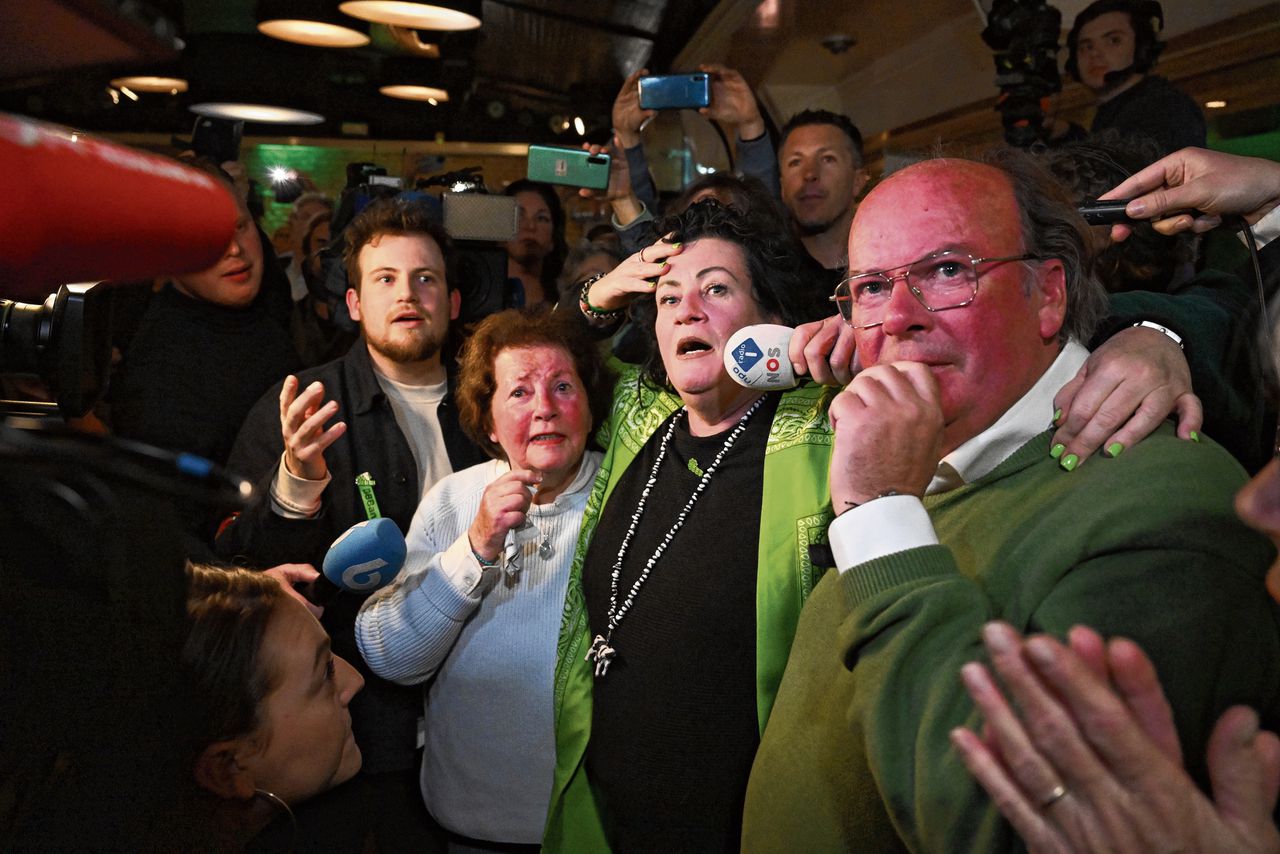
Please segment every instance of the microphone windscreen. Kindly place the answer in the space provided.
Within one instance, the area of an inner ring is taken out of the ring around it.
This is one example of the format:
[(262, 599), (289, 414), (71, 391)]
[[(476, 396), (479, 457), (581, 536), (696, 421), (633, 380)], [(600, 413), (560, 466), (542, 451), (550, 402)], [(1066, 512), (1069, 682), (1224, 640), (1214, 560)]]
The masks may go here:
[(788, 355), (788, 345), (794, 332), (793, 328), (775, 324), (758, 324), (744, 327), (731, 336), (723, 355), (725, 369), (736, 382), (748, 388), (764, 390), (783, 390), (793, 388), (799, 384)]
[(385, 516), (355, 524), (334, 541), (324, 558), (322, 569), (324, 576), (338, 588), (347, 591), (365, 593), (379, 589), (392, 581), (404, 565), (407, 549), (404, 537), (394, 522)]
[(0, 207), (0, 284), (4, 296), (22, 299), (42, 298), (61, 284), (108, 279), (125, 282), (205, 270), (220, 260), (234, 233), (239, 211), (229, 188), (214, 177), (171, 160), (55, 128), (15, 116), (0, 114), (0, 184), (6, 188), (5, 202)]

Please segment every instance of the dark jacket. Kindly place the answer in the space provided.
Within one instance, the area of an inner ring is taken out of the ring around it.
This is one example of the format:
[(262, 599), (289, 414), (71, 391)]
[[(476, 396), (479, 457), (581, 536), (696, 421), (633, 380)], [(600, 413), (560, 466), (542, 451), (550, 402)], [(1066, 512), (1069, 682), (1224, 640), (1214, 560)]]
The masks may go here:
[(1152, 138), (1159, 144), (1162, 155), (1190, 146), (1204, 147), (1206, 143), (1206, 123), (1197, 103), (1161, 76), (1147, 76), (1132, 87), (1098, 106), (1091, 127), (1092, 134), (1112, 127), (1128, 134), (1143, 134)]
[[(221, 529), (215, 544), (219, 556), (242, 565), (265, 568), (284, 563), (311, 563), (319, 570), (329, 545), (348, 527), (367, 518), (354, 478), (364, 472), (371, 475), (380, 512), (406, 533), (425, 489), (419, 484), (415, 459), (376, 377), (366, 343), (360, 339), (343, 358), (299, 373), (300, 389), (318, 380), (324, 384), (326, 399), (337, 400), (347, 431), (324, 452), (332, 480), (323, 493), (321, 512), (313, 519), (289, 520), (272, 511), (269, 493), (284, 449), (279, 416), (279, 394), (283, 383), (278, 383), (255, 404), (236, 439), (227, 468), (255, 482), (256, 492), (248, 508)], [(420, 689), (397, 686), (374, 677), (364, 665), (354, 641), (354, 617), (366, 596), (341, 591), (326, 603), (322, 623), (331, 635), (334, 652), (350, 661), (365, 677), (366, 687), (352, 702), (353, 729), (364, 754), (364, 770), (369, 774), (415, 767), (416, 721), (421, 709)], [(456, 472), (487, 458), (462, 432), (451, 390), (439, 404), (438, 415), (450, 463)]]

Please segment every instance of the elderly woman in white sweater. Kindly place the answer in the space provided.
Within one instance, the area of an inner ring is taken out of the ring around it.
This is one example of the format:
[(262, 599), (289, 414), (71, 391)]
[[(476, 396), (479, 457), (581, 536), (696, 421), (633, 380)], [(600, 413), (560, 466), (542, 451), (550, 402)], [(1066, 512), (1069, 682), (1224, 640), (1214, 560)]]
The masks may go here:
[(607, 413), (612, 383), (596, 346), (575, 336), (573, 327), (549, 311), (509, 310), (486, 318), (473, 333), (463, 357), (457, 392), (462, 427), (495, 458), (442, 479), (425, 495), (408, 533), (409, 558), (395, 582), (366, 601), (355, 625), (361, 653), (376, 674), (404, 685), (429, 682), (425, 697), (425, 741), (421, 785), (426, 806), (450, 835), (450, 850), (536, 845), (541, 841), (555, 763), (552, 691), (557, 639), (570, 567), (586, 502), (602, 457), (587, 447), (594, 427)]

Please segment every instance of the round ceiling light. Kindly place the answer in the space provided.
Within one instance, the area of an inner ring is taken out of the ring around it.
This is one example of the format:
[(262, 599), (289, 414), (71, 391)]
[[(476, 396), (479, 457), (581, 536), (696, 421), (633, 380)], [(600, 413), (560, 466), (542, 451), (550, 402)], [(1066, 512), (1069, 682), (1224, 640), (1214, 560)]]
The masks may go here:
[(387, 96), (400, 99), (429, 102), (433, 105), (449, 101), (448, 91), (439, 88), (417, 85), (387, 85), (379, 88), (380, 93)]
[(274, 19), (259, 23), (257, 29), (263, 34), (283, 41), (312, 46), (342, 48), (362, 47), (370, 43), (370, 37), (356, 30), (333, 24), (310, 20), (292, 19)]
[(221, 102), (196, 103), (190, 107), (191, 112), (207, 117), (270, 124), (295, 124), (310, 125), (323, 123), (326, 119), (322, 115), (304, 110), (249, 103)]
[(127, 88), (137, 92), (146, 92), (175, 94), (188, 91), (188, 83), (186, 79), (172, 77), (160, 76), (137, 75), (117, 78), (110, 81), (110, 85), (118, 89)]
[[(444, 5), (396, 0), (349, 0), (341, 3), (338, 8), (343, 13), (362, 20), (410, 28), (443, 31), (458, 31), (481, 27), (481, 21), (476, 15)], [(453, 2), (452, 6), (465, 6), (469, 4)]]

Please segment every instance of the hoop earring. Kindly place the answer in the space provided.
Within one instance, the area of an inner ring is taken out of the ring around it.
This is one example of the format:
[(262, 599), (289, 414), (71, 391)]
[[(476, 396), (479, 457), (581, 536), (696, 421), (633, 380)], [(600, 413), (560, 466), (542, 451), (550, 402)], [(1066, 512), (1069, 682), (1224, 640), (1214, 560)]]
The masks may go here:
[(288, 817), (292, 828), (292, 838), (287, 850), (293, 852), (298, 832), (298, 827), (295, 815), (289, 805), (281, 798), (277, 795), (265, 789), (255, 788), (254, 793), (255, 798), (260, 798), (266, 801), (273, 806), (283, 810)]

